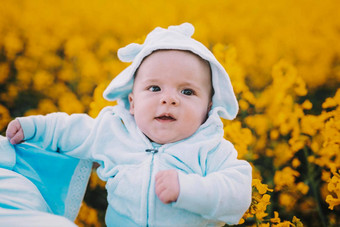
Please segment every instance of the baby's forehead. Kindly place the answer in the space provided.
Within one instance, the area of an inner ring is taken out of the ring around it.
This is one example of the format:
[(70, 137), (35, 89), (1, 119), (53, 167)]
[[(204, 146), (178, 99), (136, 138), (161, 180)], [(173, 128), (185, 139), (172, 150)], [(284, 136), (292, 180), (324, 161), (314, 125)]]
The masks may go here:
[(137, 75), (140, 68), (150, 67), (161, 64), (171, 67), (171, 63), (172, 64), (180, 65), (184, 67), (194, 66), (199, 68), (202, 70), (206, 71), (209, 75), (210, 79), (212, 75), (210, 63), (209, 62), (198, 55), (188, 50), (168, 49), (162, 49), (154, 51), (143, 59), (139, 65), (135, 73), (135, 77)]
[(208, 65), (210, 68), (210, 63), (204, 59), (200, 56), (189, 50), (171, 49), (160, 49), (154, 51), (143, 59), (141, 64), (147, 59), (152, 57), (161, 56), (159, 55), (167, 56), (171, 56), (175, 55), (177, 57), (183, 56), (181, 57), (183, 57), (195, 59), (202, 62), (202, 63)]

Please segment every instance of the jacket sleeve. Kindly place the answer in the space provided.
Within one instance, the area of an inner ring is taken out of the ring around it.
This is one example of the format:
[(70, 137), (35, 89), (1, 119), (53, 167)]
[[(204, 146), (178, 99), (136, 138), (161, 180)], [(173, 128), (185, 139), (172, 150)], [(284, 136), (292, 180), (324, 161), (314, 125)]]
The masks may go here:
[(24, 140), (47, 150), (56, 151), (66, 153), (71, 156), (84, 159), (91, 159), (89, 149), (85, 149), (91, 143), (91, 138), (90, 134), (93, 133), (94, 119), (85, 114), (78, 114), (68, 115), (65, 113), (53, 113), (45, 116), (40, 115), (27, 117), (18, 118), (24, 132)]
[(172, 206), (180, 208), (202, 215), (206, 219), (222, 221), (229, 224), (238, 224), (240, 219), (249, 207), (251, 202), (251, 196), (252, 188), (251, 184), (252, 180), (252, 169), (249, 163), (245, 161), (237, 159), (237, 152), (229, 142), (225, 141), (224, 148), (221, 150), (216, 152), (208, 158), (208, 171), (206, 176), (202, 176), (197, 174), (187, 174), (179, 172), (180, 193), (178, 199)]

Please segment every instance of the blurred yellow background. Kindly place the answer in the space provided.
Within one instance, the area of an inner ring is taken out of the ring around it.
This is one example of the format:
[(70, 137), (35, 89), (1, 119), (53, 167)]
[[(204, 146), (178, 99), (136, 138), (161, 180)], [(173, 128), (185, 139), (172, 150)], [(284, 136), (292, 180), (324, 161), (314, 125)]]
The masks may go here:
[[(69, 113), (89, 113), (94, 118), (105, 105), (115, 105), (102, 99), (102, 92), (108, 84), (127, 64), (119, 62), (116, 55), (118, 49), (132, 42), (142, 43), (147, 33), (157, 26), (165, 27), (186, 22), (192, 23), (196, 30), (194, 37), (211, 49), (230, 75), (240, 106), (240, 112), (237, 120), (225, 123), (225, 137), (233, 142), (239, 153), (239, 157), (249, 160), (254, 168), (254, 189), (252, 206), (241, 221), (245, 226), (302, 226), (340, 226), (340, 154), (340, 43), (340, 19), (338, 15), (340, 4), (338, 0), (276, 0), (246, 0), (242, 1), (216, 0), (159, 1), (155, 0), (97, 0), (52, 1), (36, 0), (0, 0), (0, 133), (4, 134), (8, 122), (15, 117), (61, 111)], [(77, 223), (80, 226), (103, 226), (103, 217), (106, 205), (104, 183), (93, 173)]]

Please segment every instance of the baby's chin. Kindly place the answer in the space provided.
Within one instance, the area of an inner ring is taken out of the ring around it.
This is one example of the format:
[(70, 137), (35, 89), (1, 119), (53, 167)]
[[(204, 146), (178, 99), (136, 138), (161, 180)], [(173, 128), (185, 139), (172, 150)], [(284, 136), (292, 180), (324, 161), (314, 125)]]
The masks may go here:
[(189, 137), (181, 138), (182, 137), (176, 138), (159, 138), (151, 137), (147, 136), (147, 137), (151, 142), (156, 143), (161, 145), (165, 144), (174, 143), (187, 138)]

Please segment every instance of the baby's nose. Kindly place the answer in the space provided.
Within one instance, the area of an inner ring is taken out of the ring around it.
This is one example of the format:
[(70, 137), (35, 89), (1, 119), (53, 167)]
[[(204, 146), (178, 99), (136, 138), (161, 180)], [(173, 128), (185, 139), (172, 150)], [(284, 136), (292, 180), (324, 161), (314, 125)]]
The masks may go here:
[(164, 106), (164, 104), (176, 106), (179, 104), (179, 99), (175, 96), (177, 95), (171, 94), (166, 94), (162, 96), (161, 100), (161, 104), (163, 104)]

